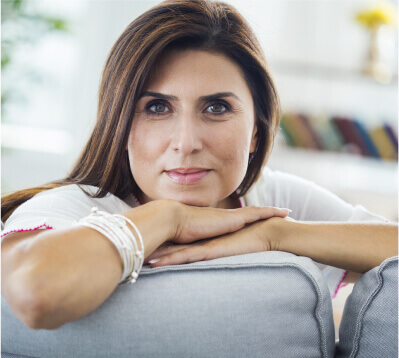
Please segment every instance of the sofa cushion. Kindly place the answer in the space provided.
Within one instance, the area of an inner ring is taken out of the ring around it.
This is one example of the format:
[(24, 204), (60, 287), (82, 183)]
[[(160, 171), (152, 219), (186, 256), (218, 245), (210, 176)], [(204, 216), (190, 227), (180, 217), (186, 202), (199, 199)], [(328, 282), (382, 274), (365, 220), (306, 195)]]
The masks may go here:
[(339, 331), (339, 340), (336, 354), (337, 358), (352, 357), (366, 358), (385, 357), (383, 358), (398, 357), (398, 256), (386, 260), (379, 266), (365, 273), (355, 284), (352, 293), (348, 298), (345, 305)]
[(319, 270), (310, 259), (283, 252), (263, 252), (192, 263), (154, 268), (144, 265), (136, 284), (118, 286), (108, 299), (97, 309), (81, 319), (66, 324), (56, 330), (32, 330), (23, 325), (10, 310), (2, 296), (2, 351), (32, 357), (187, 357), (318, 357), (333, 357), (335, 346), (332, 304), (328, 287)]

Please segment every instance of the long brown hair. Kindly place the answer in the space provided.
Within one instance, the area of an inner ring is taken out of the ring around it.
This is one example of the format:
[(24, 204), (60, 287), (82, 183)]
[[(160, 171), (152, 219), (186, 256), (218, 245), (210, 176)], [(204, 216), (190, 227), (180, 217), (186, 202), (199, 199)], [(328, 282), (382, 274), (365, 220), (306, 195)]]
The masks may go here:
[[(252, 94), (255, 108), (257, 131), (257, 147), (251, 158), (246, 175), (233, 197), (243, 196), (257, 179), (270, 154), (280, 119), (280, 105), (278, 95), (268, 69), (263, 51), (251, 28), (239, 12), (232, 6), (222, 2), (206, 0), (167, 0), (153, 7), (141, 15), (128, 25), (111, 49), (104, 67), (99, 93), (97, 121), (88, 141), (70, 173), (66, 178), (38, 187), (18, 191), (2, 197), (2, 221), (6, 220), (17, 207), (41, 191), (70, 184), (89, 185), (100, 187), (94, 197), (102, 198), (109, 192), (124, 200), (132, 192), (137, 196), (139, 189), (134, 180), (130, 169), (126, 146), (137, 102), (152, 68), (164, 51), (172, 48), (183, 49), (197, 49), (222, 53), (236, 62), (241, 68)], [(86, 194), (90, 195), (81, 187)]]

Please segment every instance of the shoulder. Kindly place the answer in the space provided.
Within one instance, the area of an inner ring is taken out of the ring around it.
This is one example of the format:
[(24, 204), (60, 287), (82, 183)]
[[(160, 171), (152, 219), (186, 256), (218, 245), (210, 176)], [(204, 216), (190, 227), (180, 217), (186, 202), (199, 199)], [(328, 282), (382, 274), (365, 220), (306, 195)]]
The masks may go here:
[(246, 196), (247, 205), (272, 206), (290, 208), (293, 212), (289, 216), (296, 220), (315, 221), (324, 221), (347, 220), (352, 214), (353, 207), (340, 198), (336, 195), (312, 181), (292, 174), (283, 172), (266, 167), (262, 170), (262, 174), (251, 190)]
[(10, 221), (19, 220), (28, 216), (32, 217), (35, 216), (58, 217), (65, 218), (72, 220), (76, 220), (90, 213), (91, 208), (95, 206), (102, 210), (114, 213), (125, 211), (131, 208), (127, 203), (109, 192), (104, 198), (96, 198), (92, 197), (98, 192), (99, 188), (94, 186), (72, 184), (40, 192), (33, 197), (22, 204), (15, 210), (6, 223)]
[(15, 210), (6, 221), (1, 234), (1, 243), (11, 233), (26, 231), (34, 231), (40, 229), (62, 229), (69, 228), (82, 218), (90, 214), (92, 208), (96, 206), (99, 210), (108, 212), (112, 214), (124, 212), (132, 208), (128, 203), (110, 193), (101, 198), (92, 197), (97, 193), (99, 188), (94, 186), (72, 184), (44, 191), (39, 193), (19, 206)]
[(246, 205), (271, 206), (288, 208), (293, 211), (290, 215), (291, 218), (302, 221), (337, 221), (382, 222), (387, 221), (386, 218), (371, 212), (360, 205), (353, 206), (332, 192), (310, 180), (305, 179), (292, 174), (287, 173), (265, 167), (260, 178), (251, 189), (243, 198)]
[(123, 201), (111, 193), (107, 193), (103, 198), (96, 198), (94, 197), (100, 189), (96, 186), (71, 184), (40, 192), (25, 203), (28, 205), (40, 205), (54, 207), (65, 203), (78, 205), (78, 203), (85, 204), (97, 204), (104, 207), (104, 206), (117, 203), (122, 205)]
[[(259, 178), (247, 194), (246, 198), (251, 204), (249, 205), (265, 205), (276, 206), (279, 204), (283, 204), (284, 201), (288, 199), (298, 198), (298, 196), (303, 196), (310, 192), (319, 188), (314, 182), (292, 174), (271, 169), (268, 167), (264, 167)], [(259, 202), (256, 204), (252, 204), (252, 202)]]

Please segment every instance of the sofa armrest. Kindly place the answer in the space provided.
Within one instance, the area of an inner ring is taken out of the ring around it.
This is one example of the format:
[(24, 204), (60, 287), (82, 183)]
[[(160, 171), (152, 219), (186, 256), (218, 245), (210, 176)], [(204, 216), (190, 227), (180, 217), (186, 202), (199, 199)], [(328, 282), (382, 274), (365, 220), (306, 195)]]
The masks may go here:
[(355, 284), (352, 292), (347, 299), (344, 309), (339, 331), (339, 341), (337, 345), (336, 357), (339, 358), (358, 358), (376, 357), (393, 358), (398, 358), (398, 256), (386, 260), (379, 266), (365, 273)]

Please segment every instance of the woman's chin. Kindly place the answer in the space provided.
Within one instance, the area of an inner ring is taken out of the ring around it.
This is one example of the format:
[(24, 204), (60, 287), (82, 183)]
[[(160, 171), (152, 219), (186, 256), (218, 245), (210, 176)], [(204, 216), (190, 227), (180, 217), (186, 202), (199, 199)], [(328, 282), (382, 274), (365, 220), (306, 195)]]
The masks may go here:
[(210, 198), (205, 197), (204, 195), (200, 196), (196, 195), (172, 195), (167, 199), (172, 199), (178, 201), (183, 204), (193, 206), (204, 207), (208, 207), (216, 205), (218, 201), (213, 200)]

